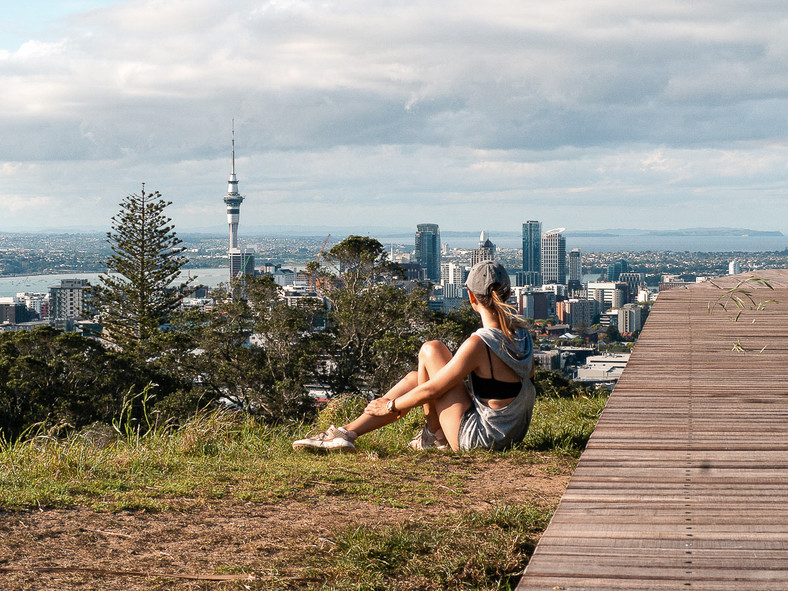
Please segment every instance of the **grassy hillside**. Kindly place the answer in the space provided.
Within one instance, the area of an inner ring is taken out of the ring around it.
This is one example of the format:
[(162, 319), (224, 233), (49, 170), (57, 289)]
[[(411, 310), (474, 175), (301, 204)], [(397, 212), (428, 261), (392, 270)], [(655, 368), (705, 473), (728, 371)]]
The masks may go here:
[[(315, 426), (265, 427), (246, 417), (221, 413), (203, 414), (178, 429), (159, 427), (144, 432), (132, 423), (93, 429), (63, 438), (43, 431), (0, 449), (0, 565), (9, 588), (74, 585), (82, 589), (220, 588), (257, 589), (512, 589), (557, 504), (567, 480), (607, 398), (538, 399), (531, 431), (522, 446), (504, 453), (480, 451), (467, 453), (409, 452), (405, 445), (422, 420), (415, 411), (396, 424), (360, 439), (355, 455), (324, 455), (292, 452), (289, 443)], [(341, 423), (364, 406), (360, 400), (348, 399), (333, 403), (320, 414), (318, 427)], [(93, 540), (83, 551), (55, 552), (67, 537)], [(53, 556), (46, 554), (47, 542), (30, 534), (31, 528), (50, 529)], [(239, 581), (209, 582), (209, 574), (250, 574)], [(54, 582), (40, 565), (71, 569)], [(90, 571), (98, 563), (112, 566), (113, 576)]]

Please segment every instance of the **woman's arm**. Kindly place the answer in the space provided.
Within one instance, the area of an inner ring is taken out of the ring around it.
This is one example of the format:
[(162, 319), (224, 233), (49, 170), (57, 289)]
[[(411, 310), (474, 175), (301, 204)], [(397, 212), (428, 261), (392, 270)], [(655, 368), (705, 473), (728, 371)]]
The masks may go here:
[[(404, 412), (422, 405), (428, 401), (439, 397), (456, 385), (462, 382), (466, 376), (479, 366), (479, 361), (484, 352), (484, 343), (478, 335), (473, 335), (464, 342), (449, 362), (427, 381), (396, 399), (396, 410)], [(364, 412), (368, 414), (380, 416), (389, 413), (386, 409), (387, 399), (379, 398), (370, 402)]]

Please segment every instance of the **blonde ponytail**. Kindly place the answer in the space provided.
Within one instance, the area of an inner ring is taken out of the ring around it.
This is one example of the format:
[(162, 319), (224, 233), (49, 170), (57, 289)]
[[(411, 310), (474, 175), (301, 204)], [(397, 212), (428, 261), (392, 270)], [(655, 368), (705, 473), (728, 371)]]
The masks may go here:
[(497, 315), (501, 329), (506, 340), (513, 343), (514, 327), (516, 320), (517, 309), (512, 305), (506, 302), (510, 294), (510, 290), (508, 286), (502, 286), (496, 283), (491, 286), (489, 295), (480, 295), (474, 294), (479, 303), (491, 310)]
[(513, 342), (513, 335), (514, 333), (512, 324), (517, 311), (515, 307), (501, 298), (497, 291), (492, 291), (491, 297), (493, 308), (498, 317), (500, 326), (506, 340)]

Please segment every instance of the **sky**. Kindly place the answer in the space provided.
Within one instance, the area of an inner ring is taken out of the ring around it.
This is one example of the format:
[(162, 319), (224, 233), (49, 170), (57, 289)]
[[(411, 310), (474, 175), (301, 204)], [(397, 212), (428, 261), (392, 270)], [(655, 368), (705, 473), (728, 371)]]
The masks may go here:
[(242, 195), (240, 233), (253, 226), (377, 227), (412, 228), (426, 221), (456, 231), (518, 231), (523, 220), (541, 220), (544, 227), (565, 229), (731, 227), (788, 232), (788, 4), (781, 0), (704, 0), (637, 3), (630, 0), (453, 0), (326, 0), (30, 0), (4, 3), (0, 35), (0, 231), (87, 227), (107, 231), (124, 195), (157, 189), (172, 205), (167, 210), (179, 231), (223, 226), (234, 120), (237, 174)]

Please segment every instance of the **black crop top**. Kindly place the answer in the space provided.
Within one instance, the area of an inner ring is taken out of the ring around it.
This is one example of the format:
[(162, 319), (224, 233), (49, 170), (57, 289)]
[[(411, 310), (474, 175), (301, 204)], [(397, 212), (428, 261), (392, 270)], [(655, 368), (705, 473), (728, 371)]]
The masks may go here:
[(521, 381), (511, 382), (495, 380), (489, 346), (485, 344), (490, 365), (491, 378), (483, 378), (479, 376), (474, 372), (471, 372), (471, 379), (474, 395), (487, 399), (506, 399), (516, 397), (520, 392), (522, 385)]

